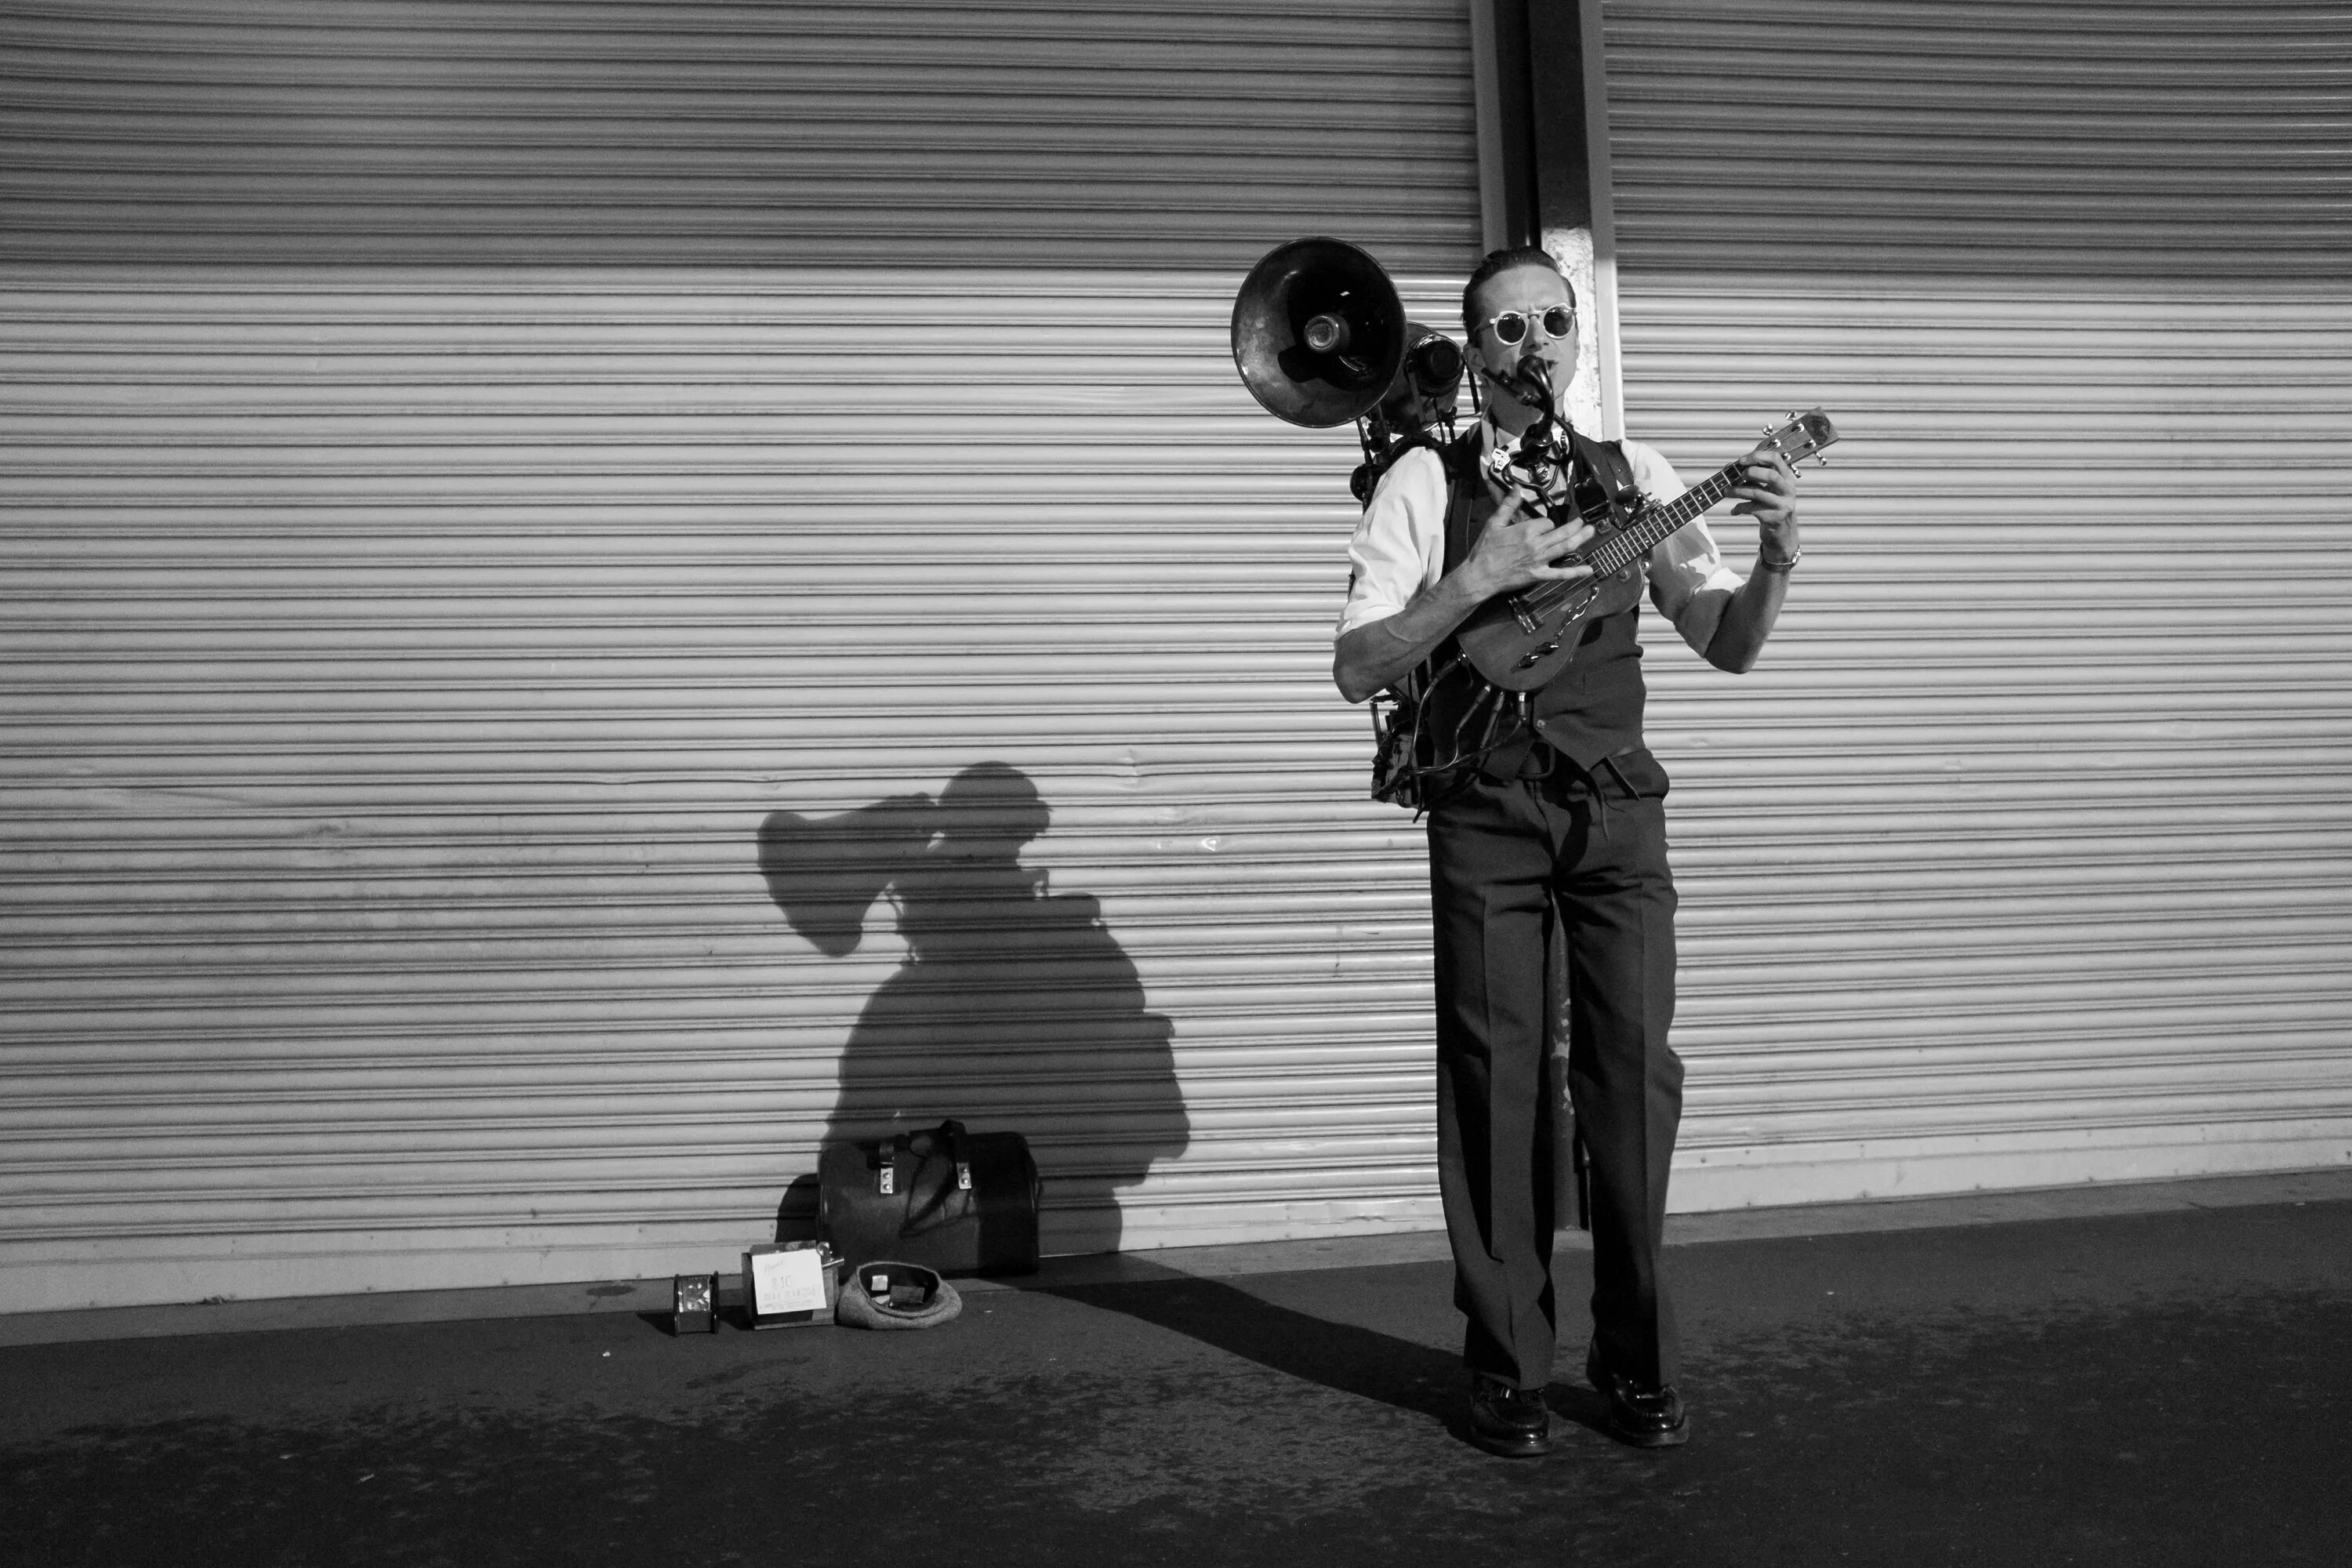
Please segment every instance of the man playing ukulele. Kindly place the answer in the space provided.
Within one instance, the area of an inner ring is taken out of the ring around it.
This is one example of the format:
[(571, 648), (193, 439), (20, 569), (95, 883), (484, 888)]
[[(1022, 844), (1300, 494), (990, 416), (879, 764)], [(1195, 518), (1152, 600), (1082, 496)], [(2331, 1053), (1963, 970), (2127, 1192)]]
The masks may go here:
[[(1674, 910), (1663, 806), (1668, 779), (1643, 744), (1636, 602), (1574, 626), (1575, 659), (1528, 697), (1524, 713), (1429, 808), (1436, 986), (1439, 1165), (1472, 1383), (1471, 1435), (1488, 1451), (1517, 1457), (1548, 1452), (1556, 1309), (1550, 1278), (1554, 1178), (1544, 965), (1554, 921), (1565, 931), (1570, 996), (1570, 1093), (1591, 1163), (1595, 1327), (1586, 1373), (1606, 1401), (1611, 1432), (1641, 1447), (1684, 1443), (1688, 1423), (1675, 1388), (1679, 1346), (1659, 1266), (1669, 1168), (1679, 1120), (1683, 1067), (1667, 1042), (1675, 1002)], [(1452, 452), (1410, 450), (1383, 476), (1349, 548), (1355, 574), (1337, 638), (1333, 677), (1349, 701), (1362, 702), (1444, 651), (1462, 624), (1496, 595), (1591, 574), (1559, 559), (1593, 538), (1590, 526), (1547, 521), (1522, 485), (1499, 483), (1487, 459), (1539, 417), (1508, 385), (1534, 374), (1565, 389), (1577, 364), (1573, 291), (1547, 252), (1524, 247), (1488, 255), (1464, 291), (1470, 364), (1487, 390), (1486, 418)], [(1759, 524), (1759, 559), (1745, 579), (1726, 565), (1704, 523), (1694, 521), (1653, 548), (1640, 566), (1654, 607), (1715, 667), (1736, 673), (1751, 668), (1774, 625), (1800, 551), (1790, 467), (1761, 447), (1741, 462), (1736, 510)], [(1621, 449), (1640, 490), (1664, 503), (1684, 489), (1663, 457), (1630, 440)]]

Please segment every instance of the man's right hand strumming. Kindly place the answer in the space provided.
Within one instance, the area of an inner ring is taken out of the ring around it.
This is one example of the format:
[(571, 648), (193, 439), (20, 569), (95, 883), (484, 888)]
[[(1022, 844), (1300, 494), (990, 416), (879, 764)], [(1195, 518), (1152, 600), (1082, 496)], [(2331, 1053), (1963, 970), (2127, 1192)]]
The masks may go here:
[(1420, 592), (1399, 613), (1345, 633), (1335, 645), (1334, 680), (1345, 700), (1359, 703), (1402, 679), (1487, 599), (1543, 580), (1572, 580), (1591, 574), (1590, 566), (1580, 563), (1561, 568), (1552, 563), (1592, 538), (1594, 531), (1588, 524), (1556, 525), (1539, 515), (1527, 515), (1528, 498), (1516, 490), (1500, 500), (1486, 516), (1468, 557), (1434, 584)]
[(1544, 580), (1573, 581), (1592, 574), (1591, 566), (1580, 563), (1565, 566), (1554, 564), (1560, 556), (1581, 546), (1594, 536), (1593, 527), (1580, 521), (1572, 524), (1555, 524), (1540, 514), (1528, 512), (1531, 497), (1516, 488), (1493, 508), (1482, 523), (1470, 553), (1454, 574), (1465, 576), (1465, 587), (1477, 592), (1471, 608), (1497, 594), (1513, 591)]

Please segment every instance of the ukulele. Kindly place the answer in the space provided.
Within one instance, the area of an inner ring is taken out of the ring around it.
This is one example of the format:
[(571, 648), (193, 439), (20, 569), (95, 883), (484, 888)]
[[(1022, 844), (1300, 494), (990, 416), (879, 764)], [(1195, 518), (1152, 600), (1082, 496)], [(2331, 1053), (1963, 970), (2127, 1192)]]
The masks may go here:
[[(1572, 581), (1551, 579), (1494, 596), (1474, 612), (1454, 635), (1464, 654), (1481, 677), (1506, 690), (1528, 691), (1547, 684), (1571, 663), (1579, 645), (1571, 634), (1582, 621), (1621, 612), (1636, 603), (1646, 583), (1643, 564), (1652, 548), (1725, 499), (1742, 482), (1743, 456), (1667, 503), (1656, 503), (1634, 489), (1612, 494), (1580, 464), (1573, 465), (1546, 384), (1531, 379), (1511, 384), (1514, 394), (1540, 412), (1512, 454), (1496, 447), (1500, 481), (1547, 495), (1556, 475), (1571, 476), (1561, 500), (1543, 501), (1542, 511), (1555, 523), (1586, 522), (1596, 530), (1594, 539), (1557, 559), (1556, 565), (1587, 564), (1592, 575)], [(1796, 463), (1838, 440), (1833, 426), (1819, 408), (1767, 431), (1761, 446)]]

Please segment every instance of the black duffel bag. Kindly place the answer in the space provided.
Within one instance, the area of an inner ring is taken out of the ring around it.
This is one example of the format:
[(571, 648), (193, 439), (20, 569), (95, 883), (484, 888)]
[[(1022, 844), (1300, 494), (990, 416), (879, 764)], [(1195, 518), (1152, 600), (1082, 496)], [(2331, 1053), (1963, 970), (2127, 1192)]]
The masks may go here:
[(820, 1154), (819, 1228), (824, 1240), (852, 1267), (886, 1258), (923, 1265), (943, 1275), (1028, 1273), (1038, 1268), (1039, 1175), (1025, 1140), (1019, 1132), (972, 1133), (952, 1119), (929, 1131), (902, 1133), (892, 1139), (831, 1145)]

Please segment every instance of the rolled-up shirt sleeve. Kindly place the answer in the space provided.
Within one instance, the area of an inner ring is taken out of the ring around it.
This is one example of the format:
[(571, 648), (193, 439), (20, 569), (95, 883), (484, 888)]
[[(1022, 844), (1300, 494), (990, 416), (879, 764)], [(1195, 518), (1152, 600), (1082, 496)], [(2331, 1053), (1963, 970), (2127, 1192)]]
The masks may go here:
[(1398, 614), (1422, 589), (1435, 584), (1443, 575), (1447, 489), (1443, 461), (1435, 452), (1423, 447), (1405, 453), (1383, 476), (1348, 549), (1351, 570), (1349, 595), (1334, 637)]
[[(1672, 623), (1687, 645), (1703, 656), (1715, 635), (1727, 597), (1745, 584), (1745, 577), (1727, 567), (1705, 521), (1696, 519), (1654, 547), (1647, 564), (1652, 604)], [(1686, 489), (1663, 455), (1643, 444), (1627, 439), (1622, 446), (1640, 488), (1654, 503), (1663, 504), (1674, 500)]]

